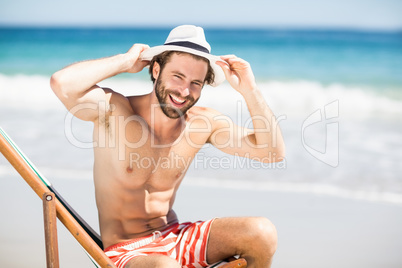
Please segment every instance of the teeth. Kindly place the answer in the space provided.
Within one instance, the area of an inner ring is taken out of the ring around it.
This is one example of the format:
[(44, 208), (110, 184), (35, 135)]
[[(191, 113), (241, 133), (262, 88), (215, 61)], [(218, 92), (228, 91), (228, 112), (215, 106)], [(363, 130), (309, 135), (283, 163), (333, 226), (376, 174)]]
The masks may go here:
[(185, 101), (185, 99), (182, 99), (177, 97), (173, 95), (170, 95), (171, 98), (176, 102), (180, 104), (183, 104)]

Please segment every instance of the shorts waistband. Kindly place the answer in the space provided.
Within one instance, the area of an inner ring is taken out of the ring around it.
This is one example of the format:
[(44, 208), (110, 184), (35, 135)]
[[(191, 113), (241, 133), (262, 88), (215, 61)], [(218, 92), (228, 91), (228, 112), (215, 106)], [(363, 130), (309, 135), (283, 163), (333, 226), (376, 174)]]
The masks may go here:
[(112, 245), (105, 249), (104, 248), (104, 252), (115, 250), (121, 248), (123, 248), (127, 250), (133, 250), (149, 244), (167, 233), (172, 229), (178, 225), (180, 224), (178, 223), (174, 223), (165, 229), (161, 231), (155, 231), (151, 234), (144, 237), (136, 238), (135, 238), (131, 240), (122, 242)]

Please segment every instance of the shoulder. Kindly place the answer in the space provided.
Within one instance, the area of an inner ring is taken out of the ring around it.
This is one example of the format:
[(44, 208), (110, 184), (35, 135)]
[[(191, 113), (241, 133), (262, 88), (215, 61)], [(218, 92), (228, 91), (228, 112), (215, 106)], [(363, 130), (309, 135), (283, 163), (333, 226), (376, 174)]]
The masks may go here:
[(110, 101), (111, 104), (113, 104), (113, 102), (123, 102), (128, 101), (127, 97), (115, 91), (110, 88), (106, 88), (102, 87), (102, 88)]
[(110, 88), (102, 88), (105, 92), (105, 93), (108, 97), (109, 102), (110, 106), (110, 114), (120, 113), (120, 111), (125, 111), (130, 110), (132, 113), (132, 107), (131, 102), (135, 99), (135, 95), (134, 97), (130, 96), (125, 96), (115, 91)]
[(188, 124), (189, 123), (195, 123), (205, 121), (211, 122), (215, 116), (217, 116), (221, 114), (217, 111), (211, 108), (205, 107), (195, 106), (188, 110), (186, 115)]
[[(198, 107), (198, 106), (190, 109), (187, 113), (187, 123), (188, 130), (196, 136), (201, 136), (205, 137), (204, 143), (212, 143), (217, 140), (217, 136), (222, 139), (226, 137), (226, 135), (232, 131), (234, 126), (233, 122), (231, 118), (214, 109), (205, 107)], [(224, 142), (221, 143), (224, 144)]]
[(115, 115), (123, 114), (127, 113), (130, 106), (129, 99), (123, 95), (115, 91), (110, 88), (100, 87), (104, 92), (106, 97), (105, 100), (98, 103), (98, 108), (97, 117), (92, 120), (96, 123), (99, 123), (99, 125), (103, 125), (109, 121), (109, 117)]
[(229, 117), (216, 110), (212, 108), (206, 107), (195, 106), (190, 109), (187, 113), (187, 121), (193, 125), (195, 124), (198, 125), (208, 125), (211, 129), (212, 131), (218, 128), (219, 128), (230, 125), (232, 121)]
[(188, 110), (187, 115), (189, 119), (195, 119), (198, 117), (207, 117), (213, 119), (213, 117), (218, 116), (223, 114), (212, 108), (207, 107), (195, 106)]

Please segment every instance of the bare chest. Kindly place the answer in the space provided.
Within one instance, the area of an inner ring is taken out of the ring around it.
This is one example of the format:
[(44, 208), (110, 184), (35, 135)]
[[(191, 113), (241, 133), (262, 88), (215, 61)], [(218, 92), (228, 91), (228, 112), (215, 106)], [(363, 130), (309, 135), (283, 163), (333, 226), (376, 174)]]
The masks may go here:
[(112, 129), (104, 135), (99, 135), (97, 140), (99, 144), (110, 145), (95, 150), (95, 163), (96, 169), (103, 170), (99, 175), (106, 174), (115, 181), (128, 190), (142, 189), (146, 188), (150, 190), (162, 191), (171, 189), (178, 185), (184, 176), (196, 154), (202, 146), (196, 146), (192, 140), (189, 140), (189, 136), (185, 129), (179, 133), (172, 133), (171, 137), (168, 136), (162, 140), (154, 136), (152, 132), (143, 124), (127, 125), (121, 130)]

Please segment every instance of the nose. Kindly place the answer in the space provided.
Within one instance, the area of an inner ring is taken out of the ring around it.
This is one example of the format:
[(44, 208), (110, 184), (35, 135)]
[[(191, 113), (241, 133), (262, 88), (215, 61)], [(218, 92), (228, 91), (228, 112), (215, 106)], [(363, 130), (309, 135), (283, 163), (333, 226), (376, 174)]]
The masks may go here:
[(188, 97), (186, 96), (190, 95), (189, 88), (189, 86), (184, 86), (179, 89), (180, 91), (180, 95), (183, 97)]

